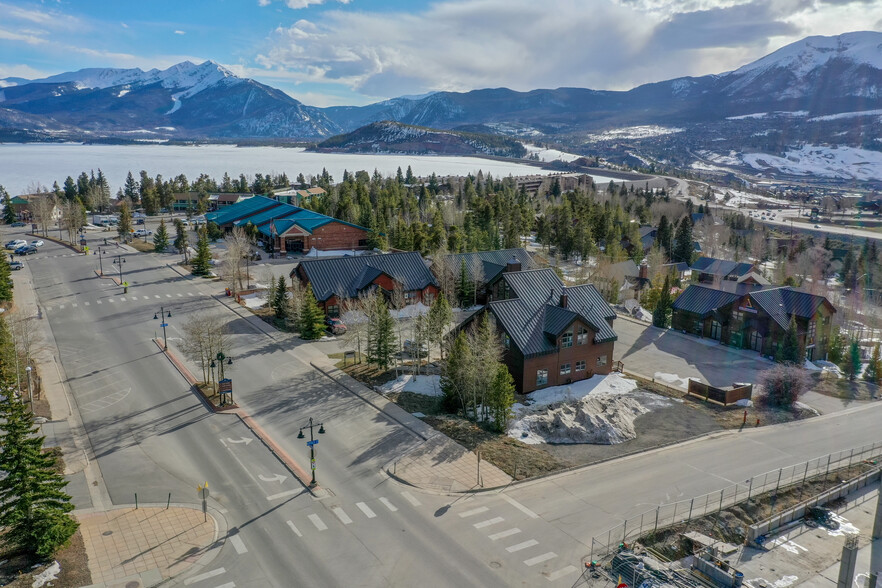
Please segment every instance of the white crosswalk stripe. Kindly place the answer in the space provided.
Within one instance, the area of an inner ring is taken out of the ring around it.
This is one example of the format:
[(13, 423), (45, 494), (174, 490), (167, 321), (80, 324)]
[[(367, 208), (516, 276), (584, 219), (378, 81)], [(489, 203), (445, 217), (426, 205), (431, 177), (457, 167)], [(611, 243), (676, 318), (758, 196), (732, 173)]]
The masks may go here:
[(353, 522), (351, 518), (344, 512), (342, 508), (338, 507), (334, 507), (331, 509), (341, 522), (345, 525), (351, 524)]
[(236, 588), (236, 584), (234, 582), (230, 582), (216, 587), (217, 588)]
[(488, 507), (480, 507), (467, 511), (459, 513), (459, 516), (462, 518), (473, 516), (488, 511)]
[(137, 296), (131, 296), (131, 300), (135, 301), (139, 299), (138, 298)]
[(389, 500), (384, 497), (379, 497), (379, 501), (387, 507), (390, 511), (394, 512), (398, 510)]
[(166, 294), (167, 299), (168, 298), (172, 298), (173, 297), (169, 294)]
[(494, 517), (494, 518), (479, 522), (472, 525), (477, 529), (484, 528), (504, 521), (504, 518), (500, 517)]
[(108, 302), (113, 303), (116, 301), (112, 298), (108, 298)]
[(323, 531), (328, 528), (322, 520), (315, 514), (311, 514), (307, 516), (309, 519), (319, 531)]
[(288, 520), (289, 521), (286, 521), (288, 525), (291, 529), (298, 537), (302, 537), (303, 535), (292, 521)]
[(401, 494), (404, 498), (414, 506), (420, 506), (421, 502), (415, 497), (413, 495), (406, 491), (402, 491)]
[(533, 539), (505, 548), (509, 553), (513, 553), (533, 546), (538, 545), (538, 541)]
[(157, 299), (159, 299), (162, 297), (159, 295), (155, 295), (156, 300)]
[(551, 573), (546, 576), (549, 581), (555, 581), (563, 577), (578, 571), (578, 569), (574, 566), (570, 565)]
[(549, 560), (557, 557), (557, 554), (553, 552), (549, 552), (523, 561), (524, 564), (531, 567), (538, 564)]
[(248, 551), (243, 541), (239, 535), (235, 534), (230, 536), (230, 541), (237, 553), (237, 554), (242, 555)]
[(78, 307), (78, 303), (72, 303), (72, 308), (74, 308)]
[(492, 534), (488, 536), (492, 541), (496, 541), (496, 540), (514, 535), (519, 533), (522, 531), (518, 528), (512, 528), (507, 530)]
[(96, 301), (96, 304), (102, 304), (102, 302), (103, 301), (100, 300)]
[(227, 571), (222, 567), (217, 569), (194, 576), (189, 578), (184, 581), (184, 585), (190, 585), (225, 573)]
[(88, 301), (84, 302), (85, 307), (86, 306), (88, 306), (91, 304), (89, 303), (91, 302)]
[(126, 300), (126, 298), (124, 297), (120, 297), (120, 301), (123, 302), (127, 301)]
[(57, 308), (60, 310), (63, 310), (65, 307), (65, 305), (61, 305)]
[(183, 295), (181, 293), (177, 293), (176, 296), (178, 297), (182, 297)]
[(377, 517), (372, 509), (363, 502), (359, 502), (355, 504), (365, 515), (368, 519)]

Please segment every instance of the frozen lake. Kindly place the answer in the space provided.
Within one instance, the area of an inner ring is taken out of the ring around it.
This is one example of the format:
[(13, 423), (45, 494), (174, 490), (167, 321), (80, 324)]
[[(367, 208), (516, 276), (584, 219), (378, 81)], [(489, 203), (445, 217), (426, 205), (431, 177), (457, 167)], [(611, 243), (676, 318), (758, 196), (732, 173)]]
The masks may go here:
[[(67, 176), (77, 177), (81, 172), (101, 169), (109, 180), (113, 194), (122, 185), (129, 170), (136, 176), (144, 169), (153, 177), (158, 173), (167, 179), (184, 173), (191, 182), (203, 173), (220, 180), (226, 171), (235, 179), (242, 173), (249, 177), (257, 173), (286, 173), (292, 182), (300, 172), (306, 176), (320, 174), (325, 167), (336, 181), (341, 181), (344, 169), (352, 172), (363, 170), (373, 173), (374, 168), (384, 175), (395, 174), (399, 166), (404, 171), (411, 165), (414, 175), (466, 175), (480, 170), (495, 177), (513, 175), (544, 174), (550, 172), (529, 165), (471, 157), (310, 153), (298, 148), (265, 147), (239, 147), (227, 145), (177, 146), (157, 145), (98, 145), (29, 143), (25, 144), (0, 144), (0, 183), (13, 195), (24, 193), (31, 182), (38, 182), (50, 188), (55, 180), (61, 185)], [(599, 185), (608, 183), (610, 179), (596, 176), (594, 181)]]

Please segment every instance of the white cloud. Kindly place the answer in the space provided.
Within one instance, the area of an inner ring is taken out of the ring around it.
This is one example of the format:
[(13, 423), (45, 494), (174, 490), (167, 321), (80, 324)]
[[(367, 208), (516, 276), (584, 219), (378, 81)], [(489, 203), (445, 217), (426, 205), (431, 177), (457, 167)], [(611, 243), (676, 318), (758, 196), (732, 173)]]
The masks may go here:
[(0, 63), (0, 78), (17, 77), (28, 79), (39, 79), (47, 77), (52, 74), (48, 72), (36, 69), (26, 65), (16, 64)]
[[(317, 5), (324, 4), (325, 0), (283, 0), (288, 7), (292, 9), (301, 9), (309, 7), (311, 5)], [(274, 0), (258, 0), (258, 6), (269, 6)], [(349, 4), (350, 0), (335, 0), (338, 2), (345, 4)]]
[(176, 30), (175, 29), (174, 34), (179, 35), (186, 35), (186, 32), (182, 30)]
[(124, 29), (128, 29), (129, 27), (128, 23), (122, 22), (120, 24)]
[[(441, 0), (416, 11), (398, 13), (333, 10), (322, 13), (321, 20), (301, 20), (273, 32), (269, 44), (253, 60), (266, 69), (288, 71), (295, 80), (341, 85), (365, 94), (385, 97), (436, 90), (463, 90), (503, 86), (518, 90), (565, 86), (627, 90), (639, 84), (689, 75), (703, 75), (731, 70), (763, 56), (785, 44), (811, 34), (839, 34), (850, 29), (839, 28), (839, 14), (856, 24), (882, 19), (882, 2), (849, 3), (819, 0), (594, 0), (589, 3), (579, 0)], [(320, 0), (286, 0), (289, 7), (301, 8)]]
[(24, 34), (3, 29), (0, 29), (0, 40), (19, 41), (31, 45), (38, 45), (47, 43), (46, 39), (31, 33), (24, 33)]

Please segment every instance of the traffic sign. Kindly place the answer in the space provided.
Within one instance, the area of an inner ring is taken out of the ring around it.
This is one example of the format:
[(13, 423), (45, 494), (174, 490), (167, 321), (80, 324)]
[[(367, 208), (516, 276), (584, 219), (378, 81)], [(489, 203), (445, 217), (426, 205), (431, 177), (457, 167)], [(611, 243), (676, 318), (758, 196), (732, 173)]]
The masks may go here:
[(161, 323), (160, 326), (162, 328), (163, 328), (170, 326), (166, 323)]
[(308, 442), (305, 444), (309, 447), (311, 447), (317, 444), (318, 444), (319, 440), (316, 439)]

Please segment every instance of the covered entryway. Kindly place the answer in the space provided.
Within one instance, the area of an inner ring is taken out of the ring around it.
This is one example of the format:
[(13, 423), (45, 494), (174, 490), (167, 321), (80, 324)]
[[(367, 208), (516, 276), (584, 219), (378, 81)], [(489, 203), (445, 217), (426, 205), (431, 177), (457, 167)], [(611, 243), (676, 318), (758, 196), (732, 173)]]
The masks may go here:
[(290, 252), (298, 253), (303, 252), (304, 248), (304, 238), (285, 238), (285, 251)]
[(762, 352), (763, 346), (764, 337), (759, 332), (755, 330), (751, 333), (749, 343), (750, 349), (757, 352)]

